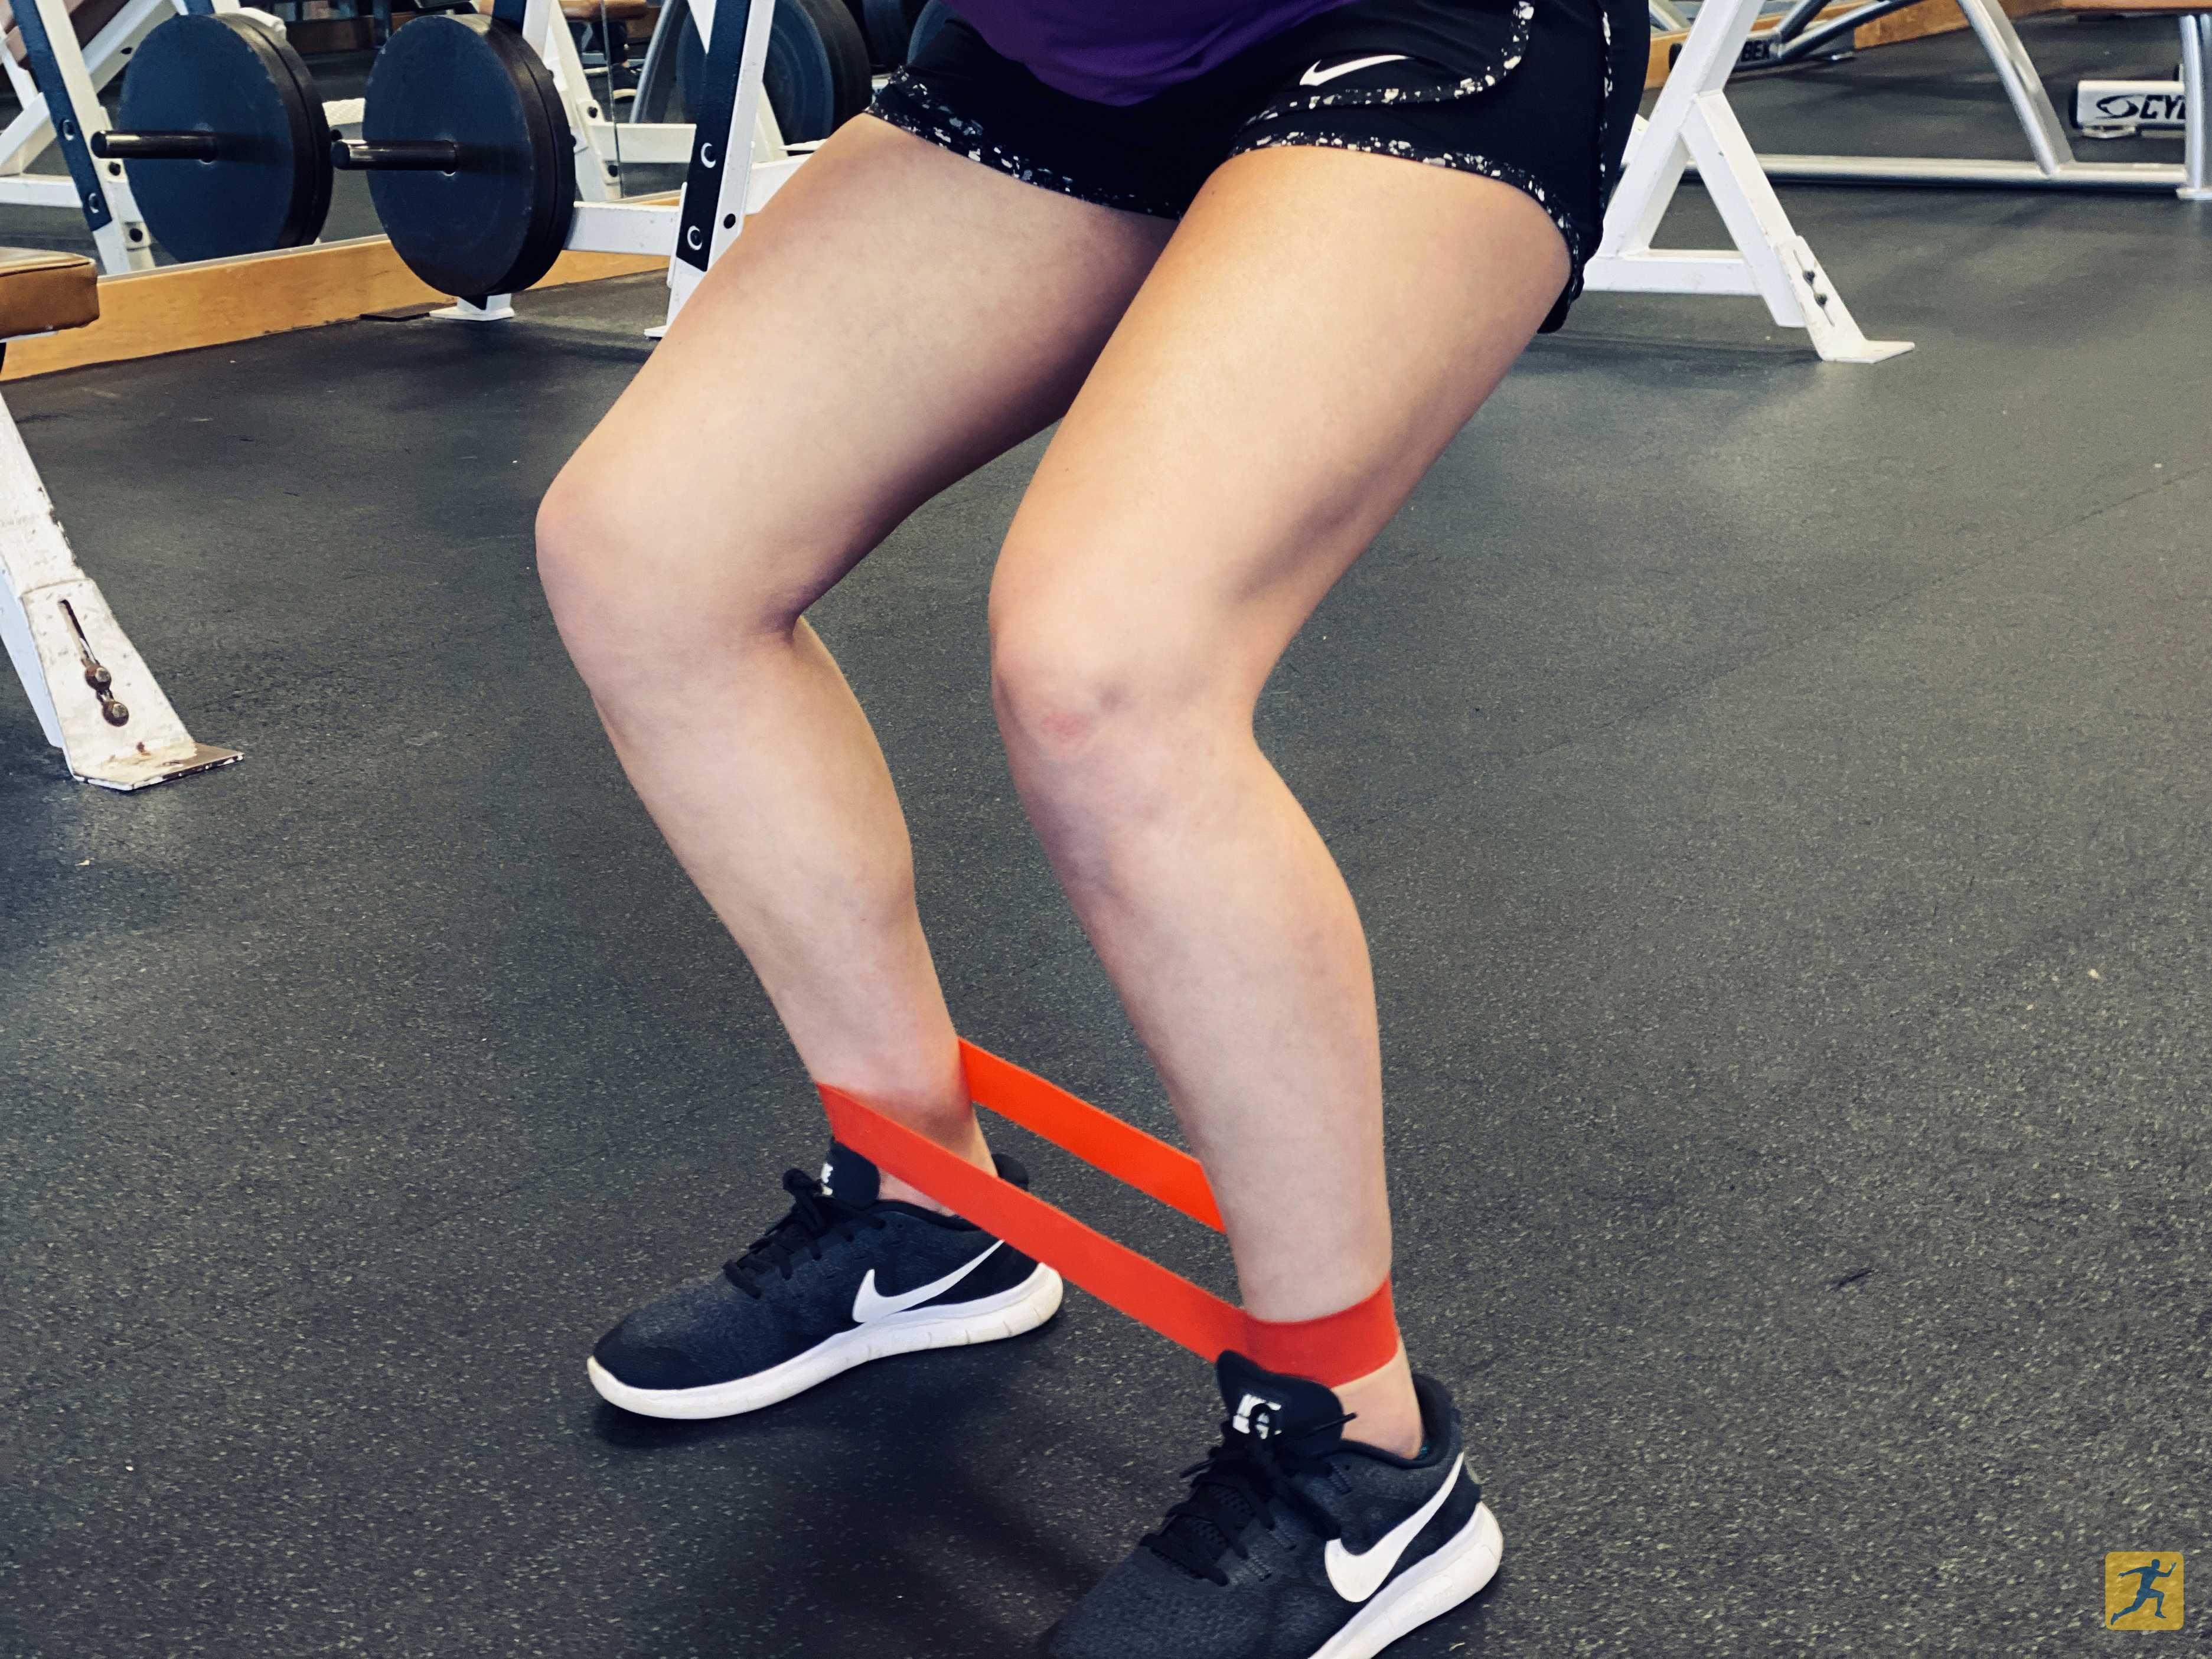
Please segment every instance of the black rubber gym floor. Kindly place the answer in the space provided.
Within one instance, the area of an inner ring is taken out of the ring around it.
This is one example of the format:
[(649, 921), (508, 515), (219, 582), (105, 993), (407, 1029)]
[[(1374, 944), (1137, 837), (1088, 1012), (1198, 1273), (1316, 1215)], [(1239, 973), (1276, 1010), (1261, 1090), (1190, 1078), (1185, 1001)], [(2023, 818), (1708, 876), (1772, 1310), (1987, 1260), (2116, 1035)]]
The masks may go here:
[[(1920, 348), (1878, 368), (1821, 366), (1753, 305), (1597, 295), (1528, 357), (1301, 638), (1265, 699), (1264, 737), (1340, 856), (1371, 927), (1386, 1016), (1403, 1304), (1417, 1360), (1458, 1389), (1509, 1543), (1496, 1587), (1396, 1651), (1444, 1655), (2075, 1654), (2100, 1651), (2106, 1551), (2212, 1549), (2212, 1009), (2205, 896), (2212, 854), (2212, 210), (2166, 199), (1793, 189), (1785, 198), (1867, 330)], [(69, 784), (14, 693), (0, 696), (0, 1063), (11, 1346), (1, 1650), (12, 1656), (869, 1656), (1013, 1655), (1156, 1520), (1217, 1418), (1200, 1364), (1082, 1296), (1034, 1338), (873, 1366), (756, 1418), (684, 1429), (623, 1419), (588, 1391), (582, 1355), (614, 1316), (744, 1245), (822, 1145), (820, 1113), (752, 981), (628, 793), (556, 643), (532, 572), (531, 509), (556, 466), (639, 363), (662, 290), (644, 280), (532, 296), (515, 325), (362, 324), (7, 387), (76, 544), (200, 738), (246, 749), (244, 766), (130, 799)], [(957, 1014), (969, 1034), (1156, 1127), (1160, 1097), (1012, 799), (985, 696), (984, 592), (1035, 447), (988, 468), (919, 514), (817, 614), (879, 726), (914, 821), (926, 911)], [(2003, 112), (1950, 94), (1950, 40), (1868, 56), (1898, 148), (2007, 148)], [(1218, 1285), (1217, 1242), (1060, 1158), (1037, 1158), (1045, 1191)], [(1763, 142), (1879, 147), (1838, 70), (1741, 88)], [(2163, 71), (2166, 33), (2136, 31), (2131, 69)], [(2045, 56), (2118, 36), (2040, 28)]]

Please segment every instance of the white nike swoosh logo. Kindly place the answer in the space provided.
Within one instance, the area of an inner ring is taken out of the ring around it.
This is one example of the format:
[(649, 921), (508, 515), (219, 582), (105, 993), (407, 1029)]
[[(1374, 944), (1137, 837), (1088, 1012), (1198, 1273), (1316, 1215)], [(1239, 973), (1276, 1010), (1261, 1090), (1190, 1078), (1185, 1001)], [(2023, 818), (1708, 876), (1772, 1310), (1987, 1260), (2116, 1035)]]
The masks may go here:
[(874, 1270), (871, 1269), (864, 1279), (855, 1297), (852, 1316), (857, 1324), (865, 1324), (917, 1306), (949, 1290), (976, 1269), (1004, 1243), (1000, 1240), (973, 1259), (939, 1279), (909, 1291), (886, 1296), (877, 1292)]
[(1345, 1601), (1357, 1604), (1370, 1599), (1389, 1576), (1407, 1547), (1444, 1504), (1465, 1465), (1463, 1453), (1455, 1462), (1443, 1483), (1424, 1505), (1363, 1553), (1350, 1552), (1338, 1538), (1328, 1540), (1325, 1552), (1325, 1568), (1331, 1585)]
[(1405, 54), (1387, 54), (1355, 60), (1335, 65), (1324, 71), (1317, 62), (1303, 75), (1298, 84), (1302, 86), (1319, 86), (1330, 80), (1361, 69), (1387, 63), (1405, 60)]

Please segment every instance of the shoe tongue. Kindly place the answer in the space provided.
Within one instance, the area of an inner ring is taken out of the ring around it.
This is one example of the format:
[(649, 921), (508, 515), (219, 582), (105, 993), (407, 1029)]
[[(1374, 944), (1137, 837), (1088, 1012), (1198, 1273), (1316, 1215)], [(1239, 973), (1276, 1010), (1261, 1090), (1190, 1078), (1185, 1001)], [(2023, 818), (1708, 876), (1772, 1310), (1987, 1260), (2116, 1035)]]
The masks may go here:
[[(1300, 1450), (1319, 1451), (1340, 1439), (1341, 1425), (1333, 1422), (1344, 1415), (1342, 1405), (1331, 1389), (1312, 1380), (1270, 1372), (1235, 1351), (1224, 1351), (1217, 1363), (1217, 1381), (1231, 1416), (1230, 1431), (1259, 1439), (1311, 1438)], [(1317, 1438), (1326, 1425), (1326, 1441)]]
[(825, 1192), (840, 1204), (852, 1207), (866, 1207), (878, 1200), (880, 1178), (876, 1166), (867, 1158), (834, 1140), (819, 1179)]

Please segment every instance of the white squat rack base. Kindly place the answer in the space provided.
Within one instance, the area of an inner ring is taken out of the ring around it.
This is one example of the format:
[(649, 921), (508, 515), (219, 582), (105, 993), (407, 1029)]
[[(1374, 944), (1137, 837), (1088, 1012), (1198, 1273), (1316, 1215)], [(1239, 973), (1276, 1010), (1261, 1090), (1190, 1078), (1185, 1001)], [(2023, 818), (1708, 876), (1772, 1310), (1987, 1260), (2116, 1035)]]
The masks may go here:
[[(1861, 330), (1807, 241), (1796, 233), (1723, 90), (1759, 10), (1760, 0), (1705, 0), (1648, 121), (1638, 117), (1619, 186), (1607, 211), (1599, 250), (1585, 269), (1587, 290), (1758, 297), (1778, 326), (1803, 329), (1826, 361), (1874, 364), (1913, 349), (1911, 342), (1869, 340)], [(1656, 250), (1650, 245), (1687, 168), (1693, 163), (1729, 231), (1733, 250)]]
[[(77, 565), (53, 507), (5, 404), (0, 401), (0, 637), (51, 744), (60, 750), (73, 777), (105, 788), (127, 793), (237, 762), (239, 752), (198, 744), (186, 730), (149, 669), (112, 615), (96, 583)], [(104, 669), (106, 684), (97, 687), (87, 678)]]

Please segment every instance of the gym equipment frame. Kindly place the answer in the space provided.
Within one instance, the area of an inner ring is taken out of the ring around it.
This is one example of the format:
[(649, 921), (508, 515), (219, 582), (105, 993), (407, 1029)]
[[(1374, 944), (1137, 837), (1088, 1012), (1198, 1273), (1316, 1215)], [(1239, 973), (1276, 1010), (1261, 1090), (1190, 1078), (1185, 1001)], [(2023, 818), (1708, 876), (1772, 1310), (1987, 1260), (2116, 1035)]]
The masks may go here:
[[(113, 125), (98, 96), (152, 32), (174, 15), (240, 14), (261, 20), (283, 33), (276, 19), (232, 0), (130, 0), (87, 41), (79, 43), (65, 0), (17, 0), (15, 14), (27, 47), (24, 66), (1, 52), (0, 62), (21, 104), (21, 112), (0, 133), (0, 204), (68, 209), (81, 214), (92, 234), (102, 270), (113, 276), (154, 267), (154, 242), (120, 154), (100, 154), (100, 139)], [(31, 174), (27, 169), (48, 146), (58, 143), (68, 170), (65, 177)], [(323, 116), (331, 127), (357, 123), (362, 117), (360, 100), (325, 102)]]
[[(713, 263), (740, 230), (743, 219), (763, 205), (812, 151), (785, 149), (778, 137), (773, 151), (749, 145), (750, 166), (724, 167), (725, 157), (739, 157), (744, 136), (775, 130), (765, 93), (765, 70), (776, 0), (690, 0), (690, 10), (706, 43), (706, 82), (696, 114), (697, 136), (679, 204), (668, 276), (671, 295), (666, 319), (672, 321)], [(732, 183), (732, 174), (745, 174), (743, 182)]]
[[(186, 730), (149, 667), (112, 613), (98, 585), (79, 565), (5, 401), (0, 399), (0, 639), (51, 745), (61, 750), (72, 777), (110, 790), (130, 792), (237, 762), (238, 752), (200, 744)], [(51, 307), (54, 293), (82, 274), (82, 307), (15, 322), (28, 333), (81, 325), (98, 314), (91, 263), (74, 255), (10, 254), (11, 273), (54, 280), (42, 295)]]
[[(1991, 160), (1770, 154), (1759, 159), (1771, 179), (1805, 182), (1860, 182), (1946, 185), (2172, 191), (2186, 200), (2212, 200), (2212, 123), (2208, 123), (2204, 94), (2208, 61), (2212, 59), (2212, 0), (2075, 0), (2058, 10), (2174, 15), (2179, 26), (2186, 120), (2183, 162), (2093, 162), (2077, 159), (2039, 72), (2000, 0), (1955, 0), (1994, 67), (2029, 146), (2031, 160)], [(1876, 2), (1802, 33), (1785, 50), (1800, 55), (1889, 5), (1889, 0)]]
[[(1598, 252), (1585, 269), (1585, 284), (1590, 291), (1754, 296), (1763, 300), (1777, 325), (1803, 329), (1823, 360), (1873, 364), (1912, 349), (1910, 342), (1868, 340), (1805, 240), (1796, 234), (1726, 97), (1725, 88), (1759, 11), (1760, 0), (1705, 0), (1648, 119), (1638, 118), (1620, 182), (1608, 208)], [(1735, 243), (1734, 250), (1658, 250), (1650, 246), (1688, 167), (1694, 163)]]
[(105, 198), (101, 210), (88, 210), (76, 177), (28, 174), (27, 168), (57, 139), (52, 108), (29, 68), (39, 50), (52, 57), (58, 71), (47, 83), (59, 82), (64, 123), (97, 131), (106, 126), (97, 90), (115, 77), (140, 40), (173, 12), (172, 0), (131, 0), (82, 46), (63, 0), (21, 0), (17, 21), (28, 48), (26, 64), (18, 64), (10, 53), (0, 52), (0, 64), (19, 102), (20, 112), (0, 134), (0, 204), (49, 207), (83, 212), (93, 234), (101, 268), (111, 274), (153, 267), (151, 244), (120, 163), (100, 172)]
[[(559, 251), (679, 258), (720, 249), (745, 215), (758, 210), (811, 150), (782, 143), (762, 91), (774, 4), (724, 0), (720, 32), (706, 0), (692, 7), (709, 49), (699, 120), (691, 124), (612, 123), (593, 97), (557, 0), (499, 0), (490, 18), (444, 22), (456, 52), (422, 54), (419, 76), (393, 56), (435, 20), (416, 24), (388, 46), (368, 88), (362, 141), (333, 146), (337, 167), (371, 172), (380, 217), (399, 254), (428, 283), (457, 296), (439, 315), (480, 322), (512, 317), (512, 293), (535, 282)], [(438, 132), (461, 118), (436, 75), (476, 76), (495, 59), (514, 93), (513, 131), (486, 106), (486, 129), (465, 146)], [(623, 161), (688, 161), (687, 183), (679, 199), (620, 200), (618, 155)], [(453, 246), (490, 220), (513, 227), (513, 236), (491, 241), (481, 255), (457, 256)], [(670, 315), (690, 290), (687, 282), (674, 295)]]
[(106, 604), (99, 586), (79, 566), (4, 401), (0, 401), (0, 634), (50, 744), (61, 750), (72, 777), (105, 788), (127, 793), (238, 761), (239, 754), (195, 742)]

